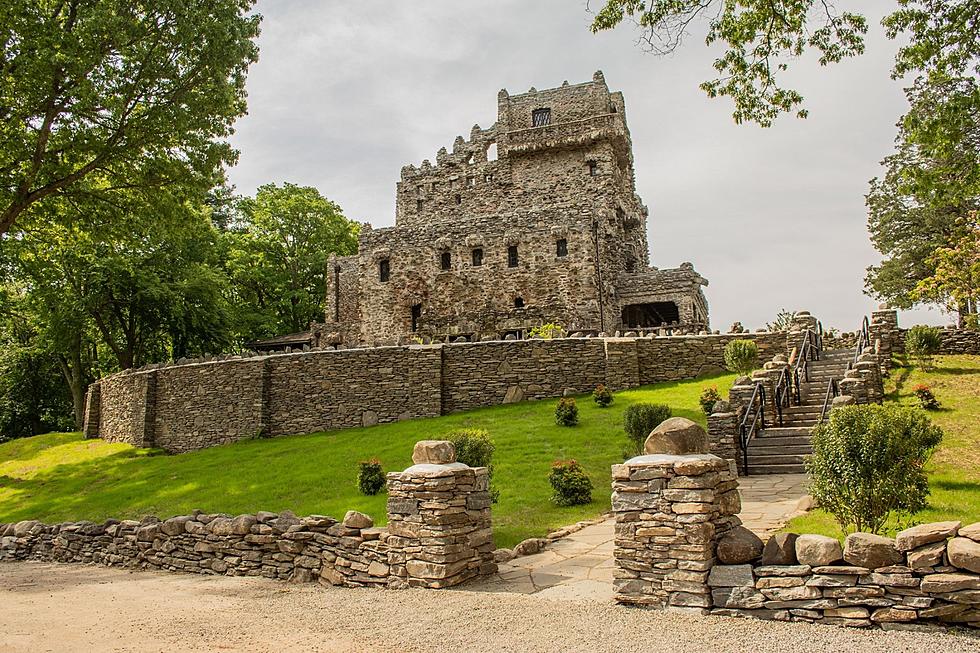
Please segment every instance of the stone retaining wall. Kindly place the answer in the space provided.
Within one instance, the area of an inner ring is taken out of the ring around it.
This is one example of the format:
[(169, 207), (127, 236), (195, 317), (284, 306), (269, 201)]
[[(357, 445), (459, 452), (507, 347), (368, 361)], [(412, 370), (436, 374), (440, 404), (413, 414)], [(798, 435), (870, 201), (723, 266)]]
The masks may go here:
[(528, 399), (556, 398), (567, 392), (588, 393), (601, 382), (616, 390), (665, 381), (688, 379), (723, 369), (724, 346), (735, 337), (756, 340), (762, 360), (784, 351), (787, 336), (782, 333), (736, 334), (645, 338), (569, 338), (549, 340), (502, 341), (301, 352), (247, 358), (237, 357), (136, 370), (105, 377), (88, 390), (85, 435), (178, 453), (256, 437), (298, 434), (431, 416)]

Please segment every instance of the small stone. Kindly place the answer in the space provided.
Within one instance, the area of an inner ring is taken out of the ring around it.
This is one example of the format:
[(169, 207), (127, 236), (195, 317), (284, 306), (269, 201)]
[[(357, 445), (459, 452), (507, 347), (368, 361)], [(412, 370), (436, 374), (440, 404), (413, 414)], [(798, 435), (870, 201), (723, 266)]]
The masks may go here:
[(799, 564), (808, 565), (815, 567), (830, 565), (842, 559), (843, 555), (842, 547), (837, 539), (825, 536), (812, 534), (799, 535), (795, 543), (795, 551)]
[(776, 533), (767, 541), (762, 553), (761, 564), (765, 566), (787, 566), (796, 565), (797, 562), (795, 548), (795, 543), (798, 536), (792, 533)]
[(896, 537), (896, 548), (900, 551), (909, 551), (931, 543), (940, 542), (956, 535), (961, 523), (960, 521), (945, 521), (918, 525), (902, 531)]
[(941, 541), (930, 544), (908, 551), (906, 555), (909, 567), (913, 569), (919, 569), (931, 567), (941, 564), (946, 548), (946, 541)]
[(843, 559), (853, 565), (875, 569), (900, 564), (904, 561), (904, 556), (897, 550), (894, 540), (874, 534), (858, 532), (848, 535), (845, 541)]
[(727, 565), (736, 565), (750, 562), (759, 558), (762, 554), (764, 546), (762, 540), (753, 532), (743, 526), (739, 526), (734, 528), (722, 537), (717, 546), (716, 554), (720, 562)]
[(515, 555), (514, 550), (505, 548), (501, 548), (497, 549), (493, 552), (493, 558), (496, 563), (508, 562), (514, 559)]
[(700, 453), (708, 453), (708, 437), (703, 427), (689, 419), (681, 417), (673, 417), (666, 420), (656, 427), (649, 435), (644, 444), (644, 450), (646, 454), (663, 454), (680, 455)]
[(947, 554), (950, 564), (958, 568), (963, 569), (980, 574), (980, 543), (968, 538), (962, 537), (956, 537), (949, 541), (947, 548)]
[(939, 574), (931, 574), (923, 577), (921, 583), (921, 591), (932, 594), (939, 593), (953, 592), (963, 590), (969, 590), (980, 589), (980, 577), (966, 574), (954, 573), (943, 573)]
[(514, 556), (522, 556), (531, 555), (537, 553), (547, 545), (548, 541), (546, 538), (530, 538), (521, 542), (513, 548)]
[(751, 565), (743, 564), (745, 565), (716, 565), (711, 568), (708, 578), (707, 583), (710, 587), (750, 587), (754, 589), (755, 582)]
[(413, 451), (412, 458), (414, 464), (448, 464), (456, 462), (456, 454), (454, 445), (450, 441), (440, 440), (424, 440), (416, 443)]
[(374, 523), (371, 517), (363, 513), (352, 510), (348, 510), (342, 522), (345, 527), (359, 530), (373, 527)]
[(917, 617), (917, 612), (914, 610), (898, 608), (899, 607), (891, 607), (887, 608), (881, 608), (875, 611), (871, 616), (871, 620), (878, 623), (885, 622), (903, 622), (914, 621)]

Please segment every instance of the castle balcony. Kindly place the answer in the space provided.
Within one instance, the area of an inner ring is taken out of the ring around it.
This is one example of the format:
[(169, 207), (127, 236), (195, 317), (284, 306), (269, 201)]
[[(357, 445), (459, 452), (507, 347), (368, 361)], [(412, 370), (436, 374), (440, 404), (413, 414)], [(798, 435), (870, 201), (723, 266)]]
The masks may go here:
[(523, 154), (540, 150), (564, 147), (575, 147), (601, 141), (613, 141), (619, 149), (629, 151), (629, 133), (621, 113), (609, 113), (573, 121), (557, 123), (505, 132), (500, 136), (500, 146), (509, 154)]

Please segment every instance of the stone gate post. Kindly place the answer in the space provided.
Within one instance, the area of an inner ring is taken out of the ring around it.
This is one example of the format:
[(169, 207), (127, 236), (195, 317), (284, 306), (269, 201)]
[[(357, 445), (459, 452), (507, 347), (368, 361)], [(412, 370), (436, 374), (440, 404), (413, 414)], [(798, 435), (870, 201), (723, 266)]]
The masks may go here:
[[(618, 603), (653, 606), (659, 608), (685, 608), (703, 612), (712, 607), (711, 589), (707, 583), (709, 572), (715, 562), (717, 542), (740, 522), (737, 516), (740, 506), (736, 477), (728, 462), (712, 454), (700, 453), (676, 455), (657, 453), (636, 457), (612, 467), (613, 487), (612, 506), (616, 521), (615, 558), (615, 598)], [(650, 443), (657, 431), (648, 439), (646, 451), (651, 451)]]
[(402, 584), (393, 579), (392, 586), (443, 588), (459, 584), (473, 577), (495, 573), (496, 565), (493, 561), (494, 547), (491, 528), (489, 482), (488, 471), (486, 467), (472, 468), (456, 461), (453, 445), (447, 441), (420, 441), (414, 446), (413, 459), (414, 465), (402, 472), (392, 472), (387, 475), (388, 499), (387, 503), (389, 559), (391, 576), (403, 579)]

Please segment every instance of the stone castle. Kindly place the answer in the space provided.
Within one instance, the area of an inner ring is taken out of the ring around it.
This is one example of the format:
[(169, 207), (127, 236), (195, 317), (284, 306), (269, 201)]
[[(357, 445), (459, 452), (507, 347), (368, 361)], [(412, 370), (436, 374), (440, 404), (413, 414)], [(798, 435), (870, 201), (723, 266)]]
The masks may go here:
[(451, 152), (440, 149), (435, 163), (403, 167), (397, 188), (395, 227), (374, 229), (364, 224), (356, 255), (331, 259), (324, 324), (313, 325), (311, 344), (321, 347), (425, 341), (523, 338), (531, 327), (551, 322), (583, 335), (673, 327), (683, 333), (709, 329), (707, 303), (701, 289), (707, 282), (688, 262), (673, 270), (650, 267), (646, 229), (648, 211), (636, 193), (632, 151), (622, 92), (610, 92), (600, 71), (589, 82), (515, 95), (499, 91), (497, 122), (489, 129), (473, 126), (469, 141), (457, 136)]

